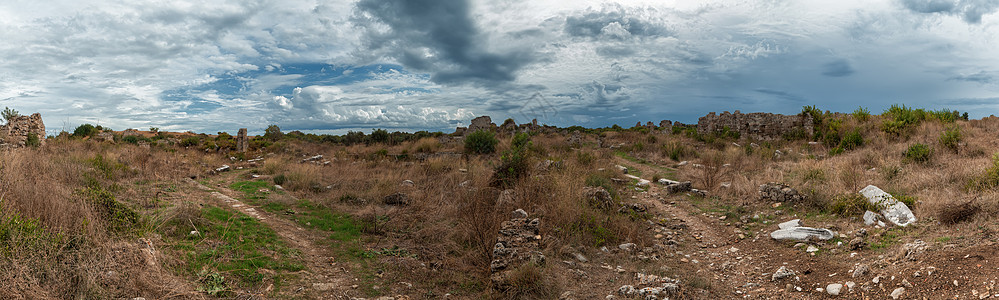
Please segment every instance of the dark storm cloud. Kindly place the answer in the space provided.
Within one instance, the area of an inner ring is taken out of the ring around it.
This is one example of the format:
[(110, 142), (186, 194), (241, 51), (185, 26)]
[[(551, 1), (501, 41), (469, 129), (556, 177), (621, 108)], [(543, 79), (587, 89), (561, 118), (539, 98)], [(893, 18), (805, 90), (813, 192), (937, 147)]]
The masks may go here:
[(842, 77), (851, 75), (855, 72), (848, 61), (840, 59), (840, 60), (833, 61), (824, 65), (822, 74), (826, 76), (833, 77)]
[[(491, 51), (485, 46), (476, 23), (471, 18), (468, 0), (361, 0), (356, 6), (359, 13), (355, 21), (362, 27), (366, 27), (369, 31), (366, 37), (366, 50), (375, 52), (381, 56), (395, 58), (406, 67), (432, 73), (431, 80), (438, 83), (453, 84), (472, 82), (490, 86), (509, 82), (515, 80), (517, 71), (537, 58), (525, 51), (513, 51), (502, 53)], [(378, 32), (378, 24), (388, 25), (388, 31)]]
[(973, 24), (977, 24), (981, 22), (982, 16), (996, 12), (999, 8), (999, 1), (991, 0), (901, 0), (902, 5), (906, 8), (914, 12), (928, 14), (940, 13), (941, 14), (961, 16), (966, 22)]
[(753, 90), (754, 91), (781, 99), (796, 102), (805, 102), (806, 100), (805, 98), (795, 94), (790, 93), (785, 91), (765, 88), (758, 88)]
[(571, 36), (595, 38), (602, 36), (618, 39), (626, 39), (632, 37), (655, 37), (670, 36), (674, 34), (665, 25), (656, 23), (649, 20), (643, 19), (632, 15), (621, 7), (617, 6), (612, 9), (606, 9), (602, 11), (589, 11), (583, 14), (566, 17), (565, 26), (564, 31)]
[(966, 75), (960, 75), (948, 78), (948, 80), (955, 81), (962, 81), (975, 82), (985, 84), (993, 82), (994, 78), (993, 76), (983, 71), (977, 73)]

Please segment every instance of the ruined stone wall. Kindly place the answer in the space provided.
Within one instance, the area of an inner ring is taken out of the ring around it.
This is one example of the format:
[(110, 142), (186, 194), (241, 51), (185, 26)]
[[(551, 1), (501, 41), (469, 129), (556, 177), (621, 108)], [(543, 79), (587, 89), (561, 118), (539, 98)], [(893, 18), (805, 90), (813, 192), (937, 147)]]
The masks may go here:
[(733, 113), (725, 112), (719, 115), (712, 112), (698, 120), (697, 129), (698, 133), (705, 134), (721, 131), (726, 127), (733, 131), (739, 132), (743, 136), (751, 139), (766, 140), (780, 139), (786, 133), (796, 130), (802, 130), (810, 137), (813, 133), (813, 126), (811, 116), (806, 114), (792, 115), (786, 115), (767, 113), (755, 113), (743, 114), (738, 110)]
[(20, 116), (7, 121), (8, 123), (0, 127), (0, 146), (13, 147), (21, 147), (25, 146), (29, 135), (34, 135), (38, 137), (41, 144), (44, 145), (46, 136), (45, 127), (39, 112), (28, 116)]

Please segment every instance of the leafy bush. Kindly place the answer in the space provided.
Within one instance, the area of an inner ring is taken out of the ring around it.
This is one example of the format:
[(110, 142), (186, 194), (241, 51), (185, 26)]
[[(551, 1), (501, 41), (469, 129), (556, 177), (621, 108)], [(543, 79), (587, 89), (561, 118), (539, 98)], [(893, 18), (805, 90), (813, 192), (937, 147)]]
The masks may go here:
[(531, 145), (530, 139), (530, 135), (526, 133), (519, 133), (513, 137), (511, 144), (511, 149), (504, 153), (501, 157), (501, 163), (496, 169), (493, 180), (493, 185), (508, 187), (512, 186), (519, 178), (526, 176), (529, 170), (529, 149)]
[(37, 147), (41, 145), (41, 142), (39, 136), (35, 134), (29, 134), (25, 143), (26, 146), (33, 147)]
[(863, 146), (864, 140), (858, 128), (846, 134), (840, 142), (839, 147), (845, 150), (853, 150)]
[(179, 142), (179, 146), (185, 147), (196, 146), (200, 144), (200, 139), (197, 137), (187, 137)]
[(955, 125), (953, 126), (947, 126), (940, 136), (939, 141), (941, 145), (957, 153), (959, 144), (962, 140), (962, 136), (959, 126)]
[(98, 133), (98, 131), (96, 127), (90, 124), (82, 124), (75, 129), (72, 135), (75, 137), (89, 137), (94, 135)]
[(959, 111), (955, 110), (952, 111), (947, 109), (940, 109), (942, 110), (931, 111), (927, 113), (927, 118), (930, 119), (930, 118), (939, 120), (944, 123), (952, 123), (959, 119), (963, 118), (962, 117)]
[(932, 149), (928, 145), (924, 144), (917, 143), (917, 144), (912, 145), (905, 151), (903, 153), (905, 160), (913, 162), (924, 163), (929, 161), (931, 157), (932, 153)]
[(495, 152), (495, 147), (499, 142), (495, 137), (493, 133), (489, 131), (479, 130), (466, 136), (464, 144), (465, 152), (475, 154), (490, 154)]
[(858, 107), (852, 114), (855, 119), (862, 123), (868, 121), (870, 117), (870, 111), (863, 107)]
[(927, 113), (921, 109), (914, 109), (901, 105), (894, 104), (882, 114), (886, 118), (882, 125), (882, 131), (890, 135), (899, 136), (906, 132), (910, 128), (918, 124), (927, 118)]

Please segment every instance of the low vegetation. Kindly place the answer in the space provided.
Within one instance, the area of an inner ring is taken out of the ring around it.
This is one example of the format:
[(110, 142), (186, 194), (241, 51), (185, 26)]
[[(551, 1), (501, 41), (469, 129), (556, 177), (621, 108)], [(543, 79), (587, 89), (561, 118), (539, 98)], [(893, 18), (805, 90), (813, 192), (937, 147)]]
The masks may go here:
[[(478, 131), (455, 137), (439, 133), (353, 132), (337, 136), (284, 132), (272, 125), (261, 136), (251, 137), (248, 153), (235, 152), (235, 137), (223, 131), (212, 135), (154, 130), (127, 135), (89, 124), (23, 149), (4, 150), (0, 156), (0, 279), (6, 291), (29, 298), (322, 298), (341, 294), (371, 298), (404, 295), (414, 298), (503, 299), (554, 299), (566, 293), (580, 299), (602, 298), (635, 281), (636, 273), (664, 275), (680, 281), (674, 299), (723, 299), (757, 277), (742, 275), (772, 272), (769, 257), (751, 265), (725, 264), (723, 259), (766, 252), (782, 259), (799, 255), (815, 266), (803, 282), (853, 268), (849, 253), (858, 251), (863, 259), (891, 255), (895, 249), (916, 239), (971, 244), (990, 239), (999, 207), (999, 155), (987, 156), (999, 127), (997, 119), (966, 120), (966, 116), (947, 110), (927, 111), (896, 104), (878, 116), (861, 107), (851, 113), (832, 113), (809, 105), (800, 112), (813, 118), (814, 132), (790, 131), (775, 139), (755, 140), (730, 128), (703, 135), (688, 125), (591, 128), (555, 129), (526, 132)], [(512, 264), (504, 286), (494, 284), (493, 256), (502, 226), (516, 208), (525, 210), (538, 227), (537, 250), (546, 260)], [(914, 211), (920, 222), (904, 229), (863, 227), (861, 217), (865, 211), (880, 211), (857, 191), (869, 184), (883, 188)], [(851, 238), (809, 243), (822, 249), (813, 257), (796, 248), (766, 239), (774, 223), (800, 217), (810, 226), (832, 227)], [(760, 184), (780, 182), (801, 192), (802, 202), (760, 200)], [(697, 190), (670, 193), (658, 179), (688, 182)], [(847, 250), (860, 228), (870, 231), (862, 246)], [(654, 181), (647, 187), (626, 176), (617, 166), (627, 167), (627, 174)], [(708, 275), (720, 272), (739, 280), (723, 281)], [(941, 183), (956, 183), (953, 188), (938, 188)], [(114, 142), (102, 140), (111, 132)]]

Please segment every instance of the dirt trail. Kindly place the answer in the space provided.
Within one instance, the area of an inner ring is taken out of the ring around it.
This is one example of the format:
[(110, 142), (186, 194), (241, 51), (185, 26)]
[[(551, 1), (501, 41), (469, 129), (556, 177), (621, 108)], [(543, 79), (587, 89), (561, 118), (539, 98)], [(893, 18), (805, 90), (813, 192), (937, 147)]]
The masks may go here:
[[(323, 235), (300, 227), (292, 221), (284, 218), (277, 217), (270, 213), (258, 209), (229, 195), (239, 196), (239, 193), (222, 186), (218, 186), (210, 188), (190, 179), (184, 181), (200, 190), (211, 194), (212, 199), (254, 218), (271, 228), (294, 248), (300, 250), (302, 254), (301, 261), (307, 268), (302, 272), (306, 274), (305, 282), (309, 282), (311, 286), (294, 287), (290, 289), (294, 296), (307, 296), (311, 298), (326, 299), (347, 299), (351, 293), (353, 281), (347, 267), (339, 265), (329, 247), (315, 243), (326, 239)], [(266, 294), (274, 287), (268, 287), (261, 291), (255, 291), (260, 294)]]

